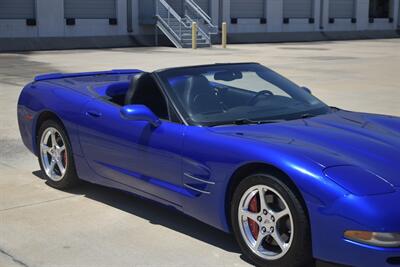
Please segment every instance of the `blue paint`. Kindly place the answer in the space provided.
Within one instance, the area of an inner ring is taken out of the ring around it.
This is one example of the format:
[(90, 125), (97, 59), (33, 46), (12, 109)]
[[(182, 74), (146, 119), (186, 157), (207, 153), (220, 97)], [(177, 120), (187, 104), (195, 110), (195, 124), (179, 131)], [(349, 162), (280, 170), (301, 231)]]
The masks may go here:
[[(34, 153), (38, 153), (35, 137), (38, 117), (45, 111), (53, 112), (61, 119), (69, 135), (79, 176), (81, 179), (134, 192), (161, 202), (167, 201), (187, 214), (224, 231), (229, 231), (229, 224), (225, 209), (226, 194), (231, 177), (238, 168), (253, 163), (262, 163), (274, 166), (288, 175), (299, 190), (306, 204), (310, 220), (314, 257), (322, 260), (356, 266), (385, 266), (387, 257), (400, 256), (400, 248), (375, 248), (342, 239), (345, 230), (356, 230), (390, 232), (400, 232), (400, 210), (397, 205), (400, 201), (400, 178), (398, 167), (400, 160), (400, 119), (396, 117), (345, 111), (338, 111), (316, 117), (271, 124), (210, 127), (200, 127), (164, 121), (156, 128), (145, 122), (124, 120), (120, 114), (120, 107), (102, 100), (108, 90), (119, 93), (126, 87), (130, 78), (139, 72), (135, 70), (116, 71), (79, 74), (55, 74), (38, 77), (24, 88), (18, 102), (18, 121), (23, 142)], [(183, 177), (185, 172), (216, 184), (200, 184)], [(210, 192), (209, 196), (183, 187), (185, 183), (190, 183), (199, 189)], [(96, 118), (87, 116), (87, 110), (99, 110), (103, 116)], [(33, 120), (25, 120), (26, 114), (33, 115)], [(174, 83), (183, 82), (177, 79)]]
[(197, 195), (195, 194), (194, 194), (182, 187), (154, 178), (146, 176), (121, 168), (102, 162), (96, 162), (98, 163), (109, 168), (125, 174), (131, 176), (132, 178), (139, 179), (148, 183), (150, 183), (156, 186), (162, 187), (187, 197), (193, 197)]

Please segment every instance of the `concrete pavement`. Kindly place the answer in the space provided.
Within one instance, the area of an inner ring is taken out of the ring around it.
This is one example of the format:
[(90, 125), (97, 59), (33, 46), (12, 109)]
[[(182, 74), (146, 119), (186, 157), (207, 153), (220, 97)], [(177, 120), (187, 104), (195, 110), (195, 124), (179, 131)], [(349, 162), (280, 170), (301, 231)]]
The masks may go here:
[(231, 45), (226, 51), (216, 47), (211, 49), (183, 50), (162, 47), (150, 48), (56, 51), (6, 54), (0, 54), (0, 266), (248, 266), (232, 237), (195, 220), (154, 203), (114, 190), (88, 184), (69, 192), (58, 191), (47, 186), (41, 177), (37, 160), (29, 153), (20, 140), (16, 118), (16, 103), (22, 86), (32, 80), (34, 75), (47, 72), (74, 72), (129, 68), (138, 68), (150, 71), (154, 69), (175, 66), (225, 62), (257, 61), (281, 73), (297, 83), (309, 87), (317, 97), (329, 104), (351, 110), (400, 115), (400, 39), (383, 40), (277, 44)]

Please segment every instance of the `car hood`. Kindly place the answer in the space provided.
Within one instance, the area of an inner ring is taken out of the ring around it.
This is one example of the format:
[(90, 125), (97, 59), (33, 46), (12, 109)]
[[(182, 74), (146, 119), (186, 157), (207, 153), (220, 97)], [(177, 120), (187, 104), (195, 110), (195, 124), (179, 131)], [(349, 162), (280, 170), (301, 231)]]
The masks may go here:
[(344, 165), (351, 165), (359, 167), (384, 179), (395, 186), (400, 186), (400, 174), (398, 170), (400, 162), (400, 118), (388, 116), (342, 111), (338, 111), (333, 113), (319, 116), (313, 118), (297, 120), (280, 123), (257, 125), (233, 126), (213, 127), (212, 131), (222, 134), (233, 135), (243, 138), (251, 139), (259, 142), (289, 147), (325, 167)]

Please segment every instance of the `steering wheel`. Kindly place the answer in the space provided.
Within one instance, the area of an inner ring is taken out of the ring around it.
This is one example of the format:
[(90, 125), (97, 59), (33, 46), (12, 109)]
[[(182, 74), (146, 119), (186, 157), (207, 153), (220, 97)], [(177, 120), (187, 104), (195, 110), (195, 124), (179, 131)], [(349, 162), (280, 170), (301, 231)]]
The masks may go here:
[(219, 103), (221, 106), (224, 112), (226, 112), (229, 108), (229, 107), (225, 105), (223, 101), (224, 97), (228, 90), (228, 87), (227, 87), (223, 85), (218, 85), (214, 87), (216, 95), (218, 99)]
[(271, 91), (267, 90), (263, 90), (259, 92), (248, 101), (247, 105), (251, 106), (255, 105), (258, 101), (258, 98), (265, 95), (269, 96), (273, 96), (274, 95)]

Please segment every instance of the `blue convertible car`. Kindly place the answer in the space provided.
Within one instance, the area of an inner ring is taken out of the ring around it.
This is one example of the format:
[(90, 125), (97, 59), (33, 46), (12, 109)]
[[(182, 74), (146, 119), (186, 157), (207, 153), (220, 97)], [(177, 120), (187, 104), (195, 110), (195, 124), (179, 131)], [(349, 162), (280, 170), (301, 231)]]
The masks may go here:
[(149, 73), (137, 70), (117, 70), (92, 73), (40, 75), (23, 89), (18, 104), (18, 120), (23, 142), (39, 159), (40, 166), (51, 186), (61, 189), (76, 185), (79, 179), (128, 191), (165, 204), (224, 231), (233, 233), (244, 255), (257, 266), (309, 266), (317, 259), (338, 264), (357, 266), (391, 266), (400, 264), (400, 119), (395, 117), (346, 111), (328, 106), (313, 96), (307, 88), (300, 87), (267, 68), (255, 63), (221, 64), (165, 69)]

